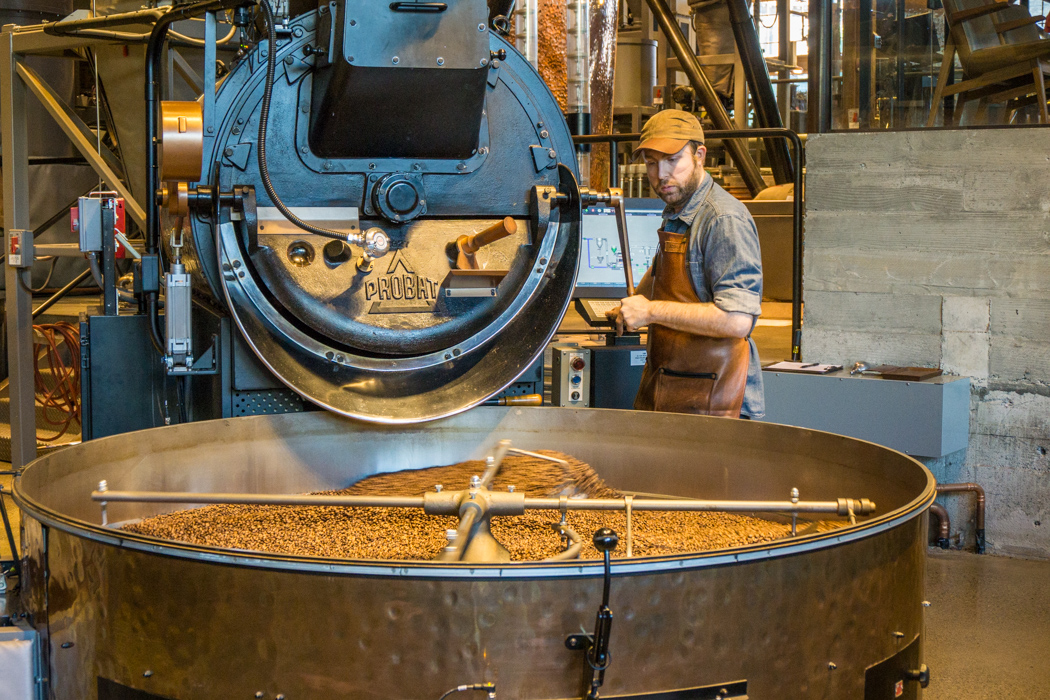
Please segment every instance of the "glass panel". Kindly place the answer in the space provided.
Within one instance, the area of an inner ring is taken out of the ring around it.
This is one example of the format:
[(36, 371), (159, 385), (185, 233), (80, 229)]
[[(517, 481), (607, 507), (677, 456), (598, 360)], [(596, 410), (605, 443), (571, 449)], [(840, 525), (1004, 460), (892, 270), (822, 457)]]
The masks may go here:
[[(941, 100), (932, 118), (934, 126), (964, 126), (1038, 122), (1037, 90), (1028, 58), (1007, 49), (1011, 45), (1049, 42), (1043, 20), (1030, 20), (1050, 11), (1049, 0), (1028, 0), (976, 19), (955, 21), (955, 36), (965, 43), (956, 50), (949, 46), (949, 20), (963, 10), (989, 4), (994, 0), (942, 0), (948, 4), (948, 17), (941, 0), (840, 0), (833, 7), (832, 93), (833, 129), (902, 129), (924, 127), (931, 118), (946, 48), (953, 57), (951, 66), (943, 75), (943, 88), (950, 96)], [(994, 71), (1013, 72), (998, 82), (987, 79)]]

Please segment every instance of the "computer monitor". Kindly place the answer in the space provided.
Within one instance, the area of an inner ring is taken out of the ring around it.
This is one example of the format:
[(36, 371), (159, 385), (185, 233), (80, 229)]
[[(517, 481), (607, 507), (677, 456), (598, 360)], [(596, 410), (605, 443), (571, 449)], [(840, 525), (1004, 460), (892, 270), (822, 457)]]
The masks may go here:
[[(582, 244), (578, 277), (574, 297), (579, 298), (621, 298), (626, 296), (626, 284), (614, 209), (609, 207), (597, 206), (584, 208), (582, 226)], [(626, 199), (625, 204), (633, 277), (636, 284), (650, 267), (659, 247), (658, 231), (662, 222), (662, 214), (665, 204), (660, 199)]]

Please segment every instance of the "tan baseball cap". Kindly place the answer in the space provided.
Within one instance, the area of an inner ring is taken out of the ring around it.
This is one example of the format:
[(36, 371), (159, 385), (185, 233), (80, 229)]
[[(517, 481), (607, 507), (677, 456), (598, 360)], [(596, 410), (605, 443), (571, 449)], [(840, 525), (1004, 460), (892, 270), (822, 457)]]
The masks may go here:
[(691, 113), (676, 109), (667, 109), (659, 112), (649, 119), (643, 127), (640, 141), (632, 155), (636, 157), (642, 150), (649, 149), (666, 154), (678, 153), (690, 140), (704, 144), (704, 133), (699, 120)]

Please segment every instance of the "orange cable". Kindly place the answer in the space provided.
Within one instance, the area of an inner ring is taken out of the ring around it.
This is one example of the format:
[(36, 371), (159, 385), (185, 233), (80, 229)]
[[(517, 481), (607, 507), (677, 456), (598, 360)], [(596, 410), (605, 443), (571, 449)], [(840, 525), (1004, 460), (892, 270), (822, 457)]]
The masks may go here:
[[(45, 408), (44, 421), (60, 430), (57, 435), (47, 438), (36, 436), (40, 442), (54, 442), (67, 433), (74, 420), (79, 426), (81, 415), (80, 390), (80, 339), (78, 329), (67, 321), (51, 324), (34, 325), (34, 330), (44, 337), (44, 342), (34, 342), (34, 380), (36, 392), (36, 401)], [(40, 362), (42, 358), (46, 358), (47, 366), (52, 370), (53, 386), (49, 386), (43, 375)], [(48, 408), (64, 414), (64, 418), (52, 419), (48, 414)], [(70, 360), (68, 365), (61, 349), (64, 344)]]

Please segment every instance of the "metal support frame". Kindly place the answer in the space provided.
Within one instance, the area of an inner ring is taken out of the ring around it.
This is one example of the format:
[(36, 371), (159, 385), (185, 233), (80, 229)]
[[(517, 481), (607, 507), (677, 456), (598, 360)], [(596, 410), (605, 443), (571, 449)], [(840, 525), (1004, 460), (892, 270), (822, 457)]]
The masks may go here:
[(52, 118), (62, 129), (72, 143), (104, 181), (110, 187), (125, 199), (126, 210), (140, 227), (145, 227), (146, 219), (145, 209), (134, 197), (111, 166), (109, 162), (116, 162), (116, 158), (104, 148), (102, 156), (96, 151), (97, 141), (89, 136), (90, 130), (40, 77), (30, 68), (16, 61), (16, 67), (18, 76), (40, 101)]
[[(30, 230), (28, 184), (28, 130), (26, 120), (26, 95), (30, 92), (37, 98), (99, 177), (125, 200), (126, 211), (143, 230), (148, 230), (147, 209), (132, 196), (113, 166), (118, 159), (105, 148), (100, 149), (92, 131), (39, 75), (21, 61), (21, 56), (34, 54), (64, 56), (68, 51), (110, 44), (142, 43), (144, 38), (119, 32), (107, 32), (105, 28), (178, 19), (189, 16), (193, 10), (207, 11), (205, 32), (206, 50), (205, 73), (202, 80), (206, 115), (212, 114), (215, 97), (215, 64), (216, 10), (233, 3), (215, 1), (180, 8), (176, 16), (169, 10), (156, 8), (101, 17), (31, 26), (4, 25), (0, 40), (0, 114), (4, 151), (4, 229), (9, 230)], [(7, 330), (10, 381), (12, 466), (16, 472), (37, 457), (32, 351), (32, 297), (18, 282), (19, 269), (5, 265)], [(107, 314), (116, 313), (115, 293), (105, 295), (104, 304)], [(111, 276), (112, 254), (103, 260), (106, 278)], [(40, 306), (39, 314), (54, 302), (54, 298)], [(87, 278), (82, 274), (77, 283)], [(183, 74), (191, 82), (191, 74)]]
[[(5, 268), (6, 310), (11, 421), (11, 464), (17, 471), (36, 458), (35, 394), (33, 364), (32, 314), (31, 295), (24, 290), (19, 282), (20, 269), (7, 264)], [(28, 133), (26, 118), (26, 85), (19, 75), (19, 56), (15, 53), (13, 34), (9, 24), (0, 36), (0, 112), (5, 161), (3, 182), (4, 202), (4, 226), (6, 231), (30, 228), (29, 212)], [(33, 420), (22, 420), (30, 415)]]
[[(791, 142), (793, 153), (793, 162), (798, 166), (794, 168), (793, 215), (793, 258), (792, 313), (792, 361), (801, 360), (802, 273), (803, 239), (802, 235), (803, 185), (803, 174), (805, 167), (805, 152), (800, 136), (791, 129), (710, 130), (704, 133), (707, 139), (772, 138), (784, 138)], [(642, 137), (639, 133), (622, 134), (575, 136), (573, 140), (575, 144), (590, 144), (609, 143), (610, 153), (615, 153), (619, 143), (637, 141)], [(611, 158), (611, 168), (617, 168), (615, 158)]]

